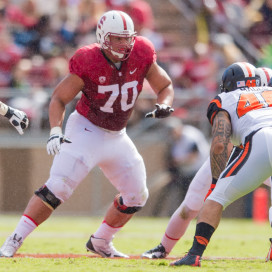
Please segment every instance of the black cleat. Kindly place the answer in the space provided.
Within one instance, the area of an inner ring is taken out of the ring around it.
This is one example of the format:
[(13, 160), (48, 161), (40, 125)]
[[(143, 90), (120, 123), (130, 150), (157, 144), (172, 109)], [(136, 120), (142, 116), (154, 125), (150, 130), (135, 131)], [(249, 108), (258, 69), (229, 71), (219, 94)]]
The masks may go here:
[(168, 254), (165, 249), (163, 245), (160, 243), (159, 245), (154, 248), (149, 250), (145, 252), (141, 255), (142, 258), (155, 259), (161, 259), (166, 258)]
[(182, 258), (181, 259), (171, 263), (170, 265), (173, 266), (180, 266), (184, 265), (191, 266), (196, 266), (200, 267), (201, 265), (201, 256), (197, 255), (193, 255), (189, 253)]

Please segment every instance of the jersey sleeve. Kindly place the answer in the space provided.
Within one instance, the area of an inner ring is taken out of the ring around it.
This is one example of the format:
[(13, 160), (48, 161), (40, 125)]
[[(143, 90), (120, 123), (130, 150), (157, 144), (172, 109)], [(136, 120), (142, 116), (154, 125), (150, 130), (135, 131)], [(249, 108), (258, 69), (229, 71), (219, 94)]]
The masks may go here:
[(86, 55), (82, 49), (80, 49), (75, 52), (75, 53), (71, 58), (69, 62), (69, 70), (71, 74), (75, 74), (81, 78), (84, 76), (84, 70), (86, 70)]
[(146, 38), (141, 36), (138, 36), (135, 45), (135, 49), (139, 57), (142, 61), (145, 61), (151, 65), (152, 63), (156, 62), (157, 58), (156, 52), (154, 46), (152, 42)]
[(152, 63), (156, 62), (157, 58), (157, 56), (154, 46), (152, 42), (145, 38), (144, 39), (146, 46), (145, 55), (151, 56), (150, 57)]
[(207, 117), (210, 123), (213, 124), (213, 122), (214, 118), (219, 111), (223, 110), (222, 107), (222, 102), (220, 96), (216, 96), (210, 103), (207, 110)]

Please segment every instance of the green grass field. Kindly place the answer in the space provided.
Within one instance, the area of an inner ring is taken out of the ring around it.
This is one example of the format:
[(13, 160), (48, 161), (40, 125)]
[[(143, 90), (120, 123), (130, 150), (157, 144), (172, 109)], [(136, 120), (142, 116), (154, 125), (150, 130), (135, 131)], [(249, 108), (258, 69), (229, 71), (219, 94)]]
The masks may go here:
[[(82, 271), (136, 272), (167, 271), (190, 271), (194, 270), (207, 271), (268, 271), (272, 270), (272, 262), (266, 263), (265, 258), (270, 245), (269, 239), (272, 235), (272, 231), (268, 223), (262, 224), (254, 224), (251, 220), (223, 219), (219, 227), (215, 233), (204, 255), (201, 268), (187, 267), (169, 267), (170, 262), (184, 255), (191, 246), (195, 228), (195, 221), (191, 224), (185, 235), (178, 243), (167, 260), (149, 260), (135, 258), (142, 253), (158, 244), (164, 232), (168, 222), (169, 218), (150, 218), (136, 217), (131, 220), (121, 232), (116, 235), (114, 244), (117, 249), (134, 257), (128, 260), (117, 259), (90, 258), (93, 254), (85, 252), (85, 244), (89, 237), (101, 223), (102, 218), (72, 217), (60, 217), (54, 215), (30, 235), (19, 250), (19, 257), (7, 259), (0, 259), (0, 272), (29, 272), (37, 271), (41, 272)], [(0, 245), (4, 242), (6, 238), (13, 230), (21, 216), (14, 216), (0, 215)], [(41, 258), (50, 253), (51, 258)]]

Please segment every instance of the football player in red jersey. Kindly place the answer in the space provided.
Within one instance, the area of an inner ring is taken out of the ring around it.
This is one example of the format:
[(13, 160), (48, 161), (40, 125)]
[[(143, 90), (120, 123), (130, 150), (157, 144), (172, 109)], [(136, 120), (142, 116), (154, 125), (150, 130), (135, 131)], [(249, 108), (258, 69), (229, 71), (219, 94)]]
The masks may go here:
[[(148, 197), (148, 190), (146, 184), (146, 172), (143, 159), (126, 133), (126, 126), (137, 99), (142, 90), (145, 77), (157, 96), (157, 102), (155, 110), (146, 114), (146, 117), (162, 118), (167, 117), (173, 112), (172, 105), (174, 94), (172, 83), (168, 75), (156, 62), (156, 54), (152, 43), (143, 37), (136, 36), (132, 20), (126, 13), (119, 11), (108, 11), (99, 19), (97, 27), (97, 43), (86, 46), (76, 51), (69, 63), (70, 73), (59, 83), (54, 91), (49, 107), (49, 116), (51, 128), (50, 137), (47, 144), (48, 153), (55, 156), (49, 178), (30, 200), (15, 230), (7, 239), (0, 251), (1, 257), (12, 257), (21, 245), (24, 239), (39, 225), (47, 219), (58, 206), (69, 198), (80, 183), (94, 167), (98, 165), (109, 180), (119, 192), (110, 206), (100, 227), (90, 238), (86, 245), (87, 249), (103, 257), (129, 257), (115, 249), (112, 243), (113, 237), (146, 202)], [(64, 135), (62, 131), (62, 127), (65, 105), (74, 99), (81, 92), (83, 92), (74, 112), (69, 116)]]
[(27, 116), (25, 112), (13, 108), (0, 101), (0, 115), (1, 115), (7, 118), (12, 125), (17, 130), (20, 135), (24, 134), (24, 130), (28, 127), (29, 121)]

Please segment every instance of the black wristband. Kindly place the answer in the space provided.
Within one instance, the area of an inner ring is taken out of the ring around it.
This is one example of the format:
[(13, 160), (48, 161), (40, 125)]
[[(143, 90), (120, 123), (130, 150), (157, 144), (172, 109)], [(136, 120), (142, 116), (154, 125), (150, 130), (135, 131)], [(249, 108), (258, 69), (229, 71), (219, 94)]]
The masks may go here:
[(13, 108), (9, 107), (8, 106), (8, 111), (7, 112), (4, 116), (8, 118), (9, 120), (13, 115), (14, 111)]

